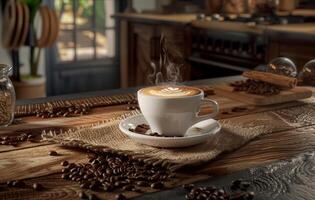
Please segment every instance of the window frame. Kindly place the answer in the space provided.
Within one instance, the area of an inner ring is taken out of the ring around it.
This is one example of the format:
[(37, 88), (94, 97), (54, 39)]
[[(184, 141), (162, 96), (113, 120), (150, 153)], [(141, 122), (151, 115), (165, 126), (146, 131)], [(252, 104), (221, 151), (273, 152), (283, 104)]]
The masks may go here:
[[(114, 57), (108, 57), (92, 59), (83, 60), (75, 61), (68, 61), (58, 62), (58, 52), (56, 43), (50, 47), (45, 49), (45, 57), (46, 87), (47, 95), (49, 96), (54, 93), (54, 88), (53, 77), (57, 71), (65, 70), (78, 69), (86, 69), (88, 65), (88, 67), (95, 68), (104, 68), (113, 67), (117, 69), (119, 74), (119, 69), (120, 57), (119, 53), (120, 51), (120, 42), (119, 38), (120, 32), (120, 27), (118, 19), (114, 19), (115, 23), (115, 27), (112, 28), (115, 32), (115, 44)], [(115, 4), (115, 13), (123, 11), (126, 7), (127, 3), (126, 0), (118, 1), (114, 0)], [(44, 0), (43, 2), (51, 8), (54, 8), (54, 0)]]
[[(72, 60), (58, 61), (60, 60), (56, 59), (56, 63), (59, 63), (63, 64), (80, 62), (85, 61), (87, 62), (97, 60), (104, 60), (113, 58), (114, 57), (105, 56), (101, 58), (97, 55), (97, 36), (96, 15), (96, 0), (92, 0), (93, 2), (93, 8), (92, 6), (93, 14), (91, 20), (92, 18), (92, 23), (90, 28), (79, 28), (76, 22), (77, 18), (76, 11), (78, 7), (78, 1), (74, 0), (72, 2), (73, 23), (72, 21), (72, 23), (73, 29), (62, 29), (61, 31), (72, 33), (72, 37), (74, 44), (73, 48), (74, 52), (73, 58)], [(77, 37), (77, 33), (80, 31), (91, 31), (93, 34), (93, 39), (92, 43), (93, 47), (93, 54), (91, 58), (84, 59), (80, 59), (78, 58)], [(114, 26), (104, 27), (101, 28), (101, 31), (105, 31), (110, 30), (116, 31), (117, 23), (116, 20)], [(117, 12), (117, 9), (118, 5), (116, 0), (113, 0), (115, 9), (114, 12)], [(54, 0), (49, 0), (51, 4), (50, 6), (54, 7)], [(115, 36), (114, 46), (116, 47), (117, 45), (117, 39)], [(55, 52), (57, 57), (55, 58), (58, 58), (58, 53), (57, 51)], [(115, 58), (117, 52), (115, 50), (114, 55)], [(105, 1), (107, 0), (102, 0)]]

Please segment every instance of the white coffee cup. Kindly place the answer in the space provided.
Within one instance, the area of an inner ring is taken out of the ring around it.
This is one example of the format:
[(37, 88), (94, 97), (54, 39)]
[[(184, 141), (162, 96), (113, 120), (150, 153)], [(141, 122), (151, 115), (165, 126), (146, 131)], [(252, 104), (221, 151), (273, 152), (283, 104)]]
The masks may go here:
[[(219, 107), (216, 101), (208, 99), (204, 99), (204, 92), (198, 88), (185, 86), (155, 86), (144, 88), (138, 91), (138, 100), (141, 111), (144, 117), (147, 121), (152, 131), (167, 136), (183, 136), (191, 126), (201, 121), (212, 118), (218, 114)], [(207, 102), (213, 107), (213, 113), (200, 116), (199, 113), (202, 102)]]

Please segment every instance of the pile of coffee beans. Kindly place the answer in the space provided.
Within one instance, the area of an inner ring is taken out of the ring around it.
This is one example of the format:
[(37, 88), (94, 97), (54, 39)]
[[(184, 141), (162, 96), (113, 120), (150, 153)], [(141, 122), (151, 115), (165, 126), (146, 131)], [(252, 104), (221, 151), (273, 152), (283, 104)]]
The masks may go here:
[(152, 136), (159, 137), (183, 137), (181, 136), (168, 136), (162, 135), (158, 133), (154, 132), (148, 132), (148, 133), (146, 132), (150, 129), (149, 125), (145, 124), (141, 124), (139, 125), (138, 125), (134, 128), (129, 128), (129, 131), (136, 133), (141, 134)]
[(10, 187), (25, 187), (26, 183), (21, 180), (9, 180), (11, 181), (7, 181), (7, 186)]
[(244, 81), (237, 81), (233, 83), (230, 84), (230, 86), (232, 86), (234, 91), (244, 91), (247, 93), (261, 95), (272, 95), (279, 94), (280, 92), (280, 88), (274, 85), (261, 81), (250, 79), (248, 79)]
[[(29, 187), (31, 186), (27, 186), (25, 182), (22, 180), (9, 180), (11, 181), (7, 181), (7, 183), (6, 183), (8, 187), (23, 188)], [(41, 191), (44, 190), (44, 186), (42, 184), (38, 183), (32, 183), (34, 184), (30, 187), (37, 191)]]
[(20, 135), (12, 136), (4, 136), (0, 137), (0, 144), (3, 145), (11, 145), (15, 146), (23, 142), (28, 141), (34, 141), (35, 135), (33, 135), (29, 133), (21, 133)]
[[(64, 161), (60, 164), (64, 166), (61, 177), (66, 180), (71, 180), (79, 183), (82, 189), (101, 190), (108, 192), (119, 191), (127, 191), (142, 192), (141, 187), (150, 187), (154, 189), (164, 189), (164, 183), (170, 179), (175, 177), (173, 173), (168, 169), (159, 165), (151, 164), (147, 164), (140, 160), (134, 159), (127, 155), (119, 155), (108, 152), (101, 155), (94, 155), (90, 158), (88, 163), (83, 163), (77, 164)], [(118, 199), (124, 199), (122, 194), (116, 197)]]
[(229, 110), (223, 110), (221, 113), (221, 114), (226, 115), (234, 113), (238, 113), (247, 111), (249, 109), (245, 107), (241, 107), (237, 106), (235, 107), (234, 107)]
[(127, 110), (135, 110), (139, 109), (139, 107), (137, 99), (132, 99), (134, 100), (128, 101), (127, 106)]
[(146, 132), (150, 129), (149, 125), (145, 124), (142, 124), (138, 125), (134, 128), (131, 128), (128, 130), (139, 134), (146, 134)]
[(192, 184), (189, 184), (183, 185), (183, 188), (187, 190), (188, 192), (185, 197), (188, 200), (196, 200), (194, 199), (203, 200), (250, 200), (254, 199), (255, 194), (251, 191), (248, 191), (250, 184), (249, 182), (239, 179), (234, 181), (233, 181), (231, 186), (230, 188), (231, 192), (228, 192), (222, 188), (218, 188), (214, 186), (200, 187), (198, 187)]
[(99, 198), (94, 194), (89, 194), (83, 191), (82, 191), (78, 194), (80, 199), (85, 199), (94, 200), (98, 200)]
[(74, 105), (61, 107), (47, 108), (43, 110), (36, 110), (36, 116), (38, 117), (45, 118), (64, 117), (72, 117), (85, 115), (89, 113), (90, 109), (91, 108), (87, 106), (83, 104), (84, 105)]

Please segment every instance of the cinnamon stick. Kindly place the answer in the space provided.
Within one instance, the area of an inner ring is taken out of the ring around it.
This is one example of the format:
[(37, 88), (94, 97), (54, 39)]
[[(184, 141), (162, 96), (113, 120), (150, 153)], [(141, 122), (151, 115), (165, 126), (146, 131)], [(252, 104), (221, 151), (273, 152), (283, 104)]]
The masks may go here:
[(281, 75), (266, 72), (254, 71), (246, 71), (242, 73), (244, 77), (265, 82), (279, 86), (283, 88), (287, 88), (291, 89), (295, 87), (297, 84), (297, 79), (292, 77), (289, 77)]

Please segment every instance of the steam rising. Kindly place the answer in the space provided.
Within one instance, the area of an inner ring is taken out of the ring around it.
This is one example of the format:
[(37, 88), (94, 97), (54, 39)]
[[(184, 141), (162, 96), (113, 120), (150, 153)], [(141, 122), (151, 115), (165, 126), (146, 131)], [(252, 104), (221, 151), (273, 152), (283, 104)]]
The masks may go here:
[(167, 41), (166, 40), (166, 39), (163, 34), (161, 37), (160, 44), (160, 49), (161, 47), (159, 62), (157, 63), (151, 62), (150, 64), (152, 68), (152, 73), (148, 76), (148, 80), (150, 84), (154, 84), (169, 83), (176, 84), (174, 83), (182, 82), (182, 69), (184, 65), (183, 57), (182, 55), (174, 45)]

